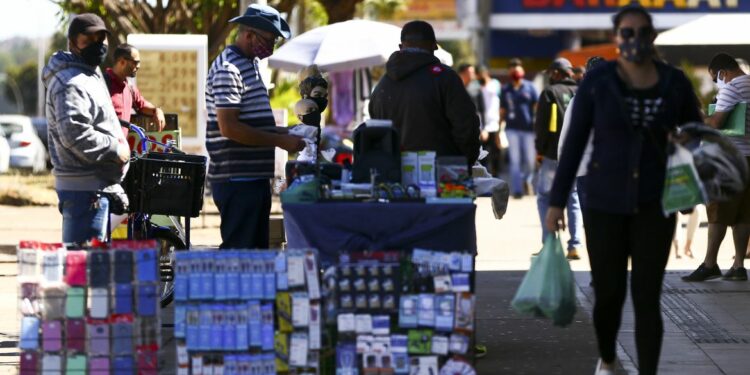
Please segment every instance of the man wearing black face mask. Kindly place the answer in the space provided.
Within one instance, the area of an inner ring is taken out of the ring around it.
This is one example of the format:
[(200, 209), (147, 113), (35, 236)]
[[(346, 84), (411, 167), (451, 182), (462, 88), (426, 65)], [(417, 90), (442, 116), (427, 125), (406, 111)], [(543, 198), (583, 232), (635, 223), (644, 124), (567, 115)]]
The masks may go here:
[(221, 216), (222, 248), (246, 249), (253, 248), (269, 248), (269, 218), (271, 206), (271, 193), (270, 180), (274, 174), (275, 146), (290, 152), (298, 152), (306, 146), (301, 137), (279, 133), (273, 116), (267, 91), (259, 75), (258, 61), (271, 56), (277, 38), (290, 38), (289, 26), (275, 9), (270, 6), (251, 4), (243, 15), (228, 21), (240, 25), (234, 44), (228, 46), (214, 61), (208, 73), (206, 88), (207, 125), (206, 146), (210, 159), (207, 178), (211, 182), (213, 197)]
[(103, 192), (114, 198), (119, 197), (120, 203), (127, 203), (120, 184), (126, 172), (130, 154), (129, 148), (122, 132), (99, 66), (107, 54), (106, 36), (108, 32), (102, 19), (93, 14), (81, 14), (72, 19), (68, 32), (69, 51), (59, 51), (52, 55), (43, 72), (43, 79), (46, 89), (46, 113), (49, 125), (48, 129), (49, 147), (60, 211), (63, 216), (63, 242), (83, 242), (95, 238), (104, 239), (108, 223), (109, 209), (114, 203)]

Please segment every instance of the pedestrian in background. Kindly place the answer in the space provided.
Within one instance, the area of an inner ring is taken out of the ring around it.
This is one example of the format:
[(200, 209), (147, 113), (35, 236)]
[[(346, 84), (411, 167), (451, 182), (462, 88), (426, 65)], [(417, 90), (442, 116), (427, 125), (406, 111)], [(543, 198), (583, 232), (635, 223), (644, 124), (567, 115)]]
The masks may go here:
[(221, 217), (222, 249), (235, 249), (268, 248), (269, 240), (271, 197), (270, 181), (274, 175), (275, 147), (279, 147), (289, 152), (301, 151), (306, 145), (302, 138), (286, 134), (279, 134), (274, 119), (267, 90), (259, 75), (258, 61), (271, 56), (278, 38), (287, 38), (291, 36), (288, 25), (281, 17), (277, 10), (269, 6), (252, 4), (246, 10), (243, 16), (233, 18), (228, 22), (238, 24), (239, 28), (235, 42), (225, 48), (212, 64), (208, 74), (206, 89), (207, 124), (206, 145), (210, 160), (207, 178), (211, 182), (213, 198)]
[[(735, 250), (734, 265), (723, 275), (724, 280), (743, 281), (747, 280), (747, 272), (744, 266), (744, 259), (750, 236), (750, 185), (741, 193), (726, 202), (710, 202), (706, 208), (709, 226), (707, 250), (704, 262), (691, 274), (682, 278), (685, 281), (703, 281), (715, 278), (722, 277), (721, 271), (717, 263), (718, 251), (726, 233), (727, 227), (731, 226), (732, 230)], [(738, 104), (750, 102), (750, 77), (741, 70), (735, 58), (724, 53), (720, 53), (713, 57), (707, 68), (718, 89), (715, 113), (706, 119), (706, 123), (715, 128), (721, 128), (725, 126), (730, 114)], [(746, 130), (745, 135), (728, 137), (750, 163), (750, 134)]]
[(675, 226), (675, 215), (663, 215), (660, 205), (666, 170), (668, 134), (682, 124), (701, 120), (701, 112), (690, 82), (682, 71), (655, 60), (653, 42), (656, 37), (651, 15), (641, 6), (628, 6), (620, 10), (613, 18), (615, 37), (619, 50), (619, 58), (589, 72), (577, 92), (569, 130), (551, 192), (546, 224), (551, 232), (565, 227), (563, 212), (590, 134), (594, 131), (593, 150), (586, 177), (586, 200), (584, 204), (587, 245), (592, 272), (595, 301), (593, 315), (600, 356), (596, 369), (596, 375), (614, 375), (617, 367), (616, 344), (627, 289), (629, 259), (632, 267), (630, 282), (635, 318), (635, 335), (639, 372), (643, 375), (657, 374), (663, 334), (660, 300), (661, 288)]
[(484, 160), (484, 164), (493, 177), (499, 177), (503, 158), (500, 142), (500, 101), (501, 85), (499, 81), (491, 77), (486, 66), (478, 66), (477, 71), (478, 81), (481, 87), (481, 92), (485, 110), (484, 115), (484, 120), (480, 134), (480, 140), (484, 149), (489, 153)]
[(400, 50), (393, 53), (386, 64), (386, 73), (373, 90), (369, 106), (370, 115), (375, 119), (389, 119), (400, 134), (402, 150), (409, 151), (434, 150), (438, 156), (465, 156), (470, 166), (476, 162), (479, 152), (479, 134), (480, 124), (476, 108), (468, 94), (460, 77), (453, 69), (441, 63), (434, 55), (437, 45), (433, 28), (429, 23), (419, 20), (407, 22), (402, 29)]
[(524, 78), (525, 72), (519, 59), (511, 59), (508, 68), (511, 81), (502, 88), (501, 103), (501, 121), (505, 121), (509, 147), (510, 170), (511, 178), (511, 195), (517, 199), (521, 198), (525, 192), (531, 193), (531, 183), (535, 162), (535, 147), (534, 142), (533, 119), (538, 99), (538, 94), (532, 83)]
[(96, 238), (100, 240), (106, 240), (110, 205), (122, 206), (128, 203), (120, 184), (126, 174), (130, 151), (108, 93), (102, 73), (99, 67), (107, 55), (107, 29), (102, 19), (95, 14), (85, 13), (72, 18), (68, 31), (68, 51), (59, 51), (52, 55), (43, 72), (43, 80), (46, 90), (46, 115), (48, 122), (49, 151), (55, 178), (55, 187), (59, 200), (59, 210), (63, 217), (62, 242), (84, 242)]
[[(536, 186), (537, 204), (542, 230), (542, 244), (549, 234), (544, 223), (545, 218), (549, 203), (549, 195), (551, 187), (558, 165), (558, 142), (566, 110), (577, 89), (577, 84), (572, 77), (572, 65), (566, 58), (559, 58), (554, 60), (547, 70), (549, 85), (541, 93), (537, 107), (534, 129), (535, 133), (535, 145), (537, 158), (541, 159)], [(567, 244), (567, 258), (571, 260), (580, 260), (578, 250), (582, 245), (583, 226), (578, 196), (574, 185), (566, 204), (570, 231), (570, 238)]]
[[(137, 87), (128, 82), (128, 78), (135, 78), (140, 67), (140, 53), (136, 48), (128, 44), (121, 44), (115, 48), (113, 56), (114, 64), (112, 68), (107, 68), (104, 74), (104, 77), (118, 118), (126, 122), (130, 122), (134, 110), (141, 114), (152, 116), (153, 122), (157, 125), (158, 131), (163, 131), (165, 124), (164, 112), (143, 97)], [(130, 129), (123, 126), (123, 131), (126, 136)]]

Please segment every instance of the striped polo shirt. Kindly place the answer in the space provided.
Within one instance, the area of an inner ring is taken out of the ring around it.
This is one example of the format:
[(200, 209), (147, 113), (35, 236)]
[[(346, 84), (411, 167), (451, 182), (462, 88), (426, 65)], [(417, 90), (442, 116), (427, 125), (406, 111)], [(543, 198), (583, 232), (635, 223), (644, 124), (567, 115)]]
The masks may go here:
[[(743, 75), (733, 79), (717, 93), (716, 112), (731, 112), (737, 104), (743, 102), (750, 103), (750, 75)], [(750, 156), (750, 117), (746, 113), (745, 136), (732, 136), (728, 137), (743, 155)]]
[(246, 57), (236, 46), (230, 45), (215, 59), (209, 70), (206, 86), (206, 107), (208, 116), (206, 138), (206, 146), (210, 159), (207, 179), (214, 182), (224, 182), (232, 180), (244, 180), (272, 178), (274, 174), (274, 148), (265, 146), (260, 147), (244, 145), (222, 136), (217, 121), (217, 108), (240, 109), (239, 119), (244, 125), (259, 129), (273, 129), (275, 123), (267, 91), (258, 73), (257, 60)]

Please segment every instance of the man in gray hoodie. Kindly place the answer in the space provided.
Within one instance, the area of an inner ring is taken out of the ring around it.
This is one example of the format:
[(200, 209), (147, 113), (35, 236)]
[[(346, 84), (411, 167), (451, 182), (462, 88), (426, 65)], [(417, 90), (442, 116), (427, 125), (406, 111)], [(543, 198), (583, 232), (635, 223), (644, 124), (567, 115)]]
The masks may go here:
[[(102, 19), (95, 14), (81, 14), (72, 19), (68, 32), (68, 51), (59, 51), (52, 55), (43, 72), (43, 81), (46, 88), (46, 116), (48, 120), (49, 149), (59, 202), (59, 209), (63, 217), (63, 242), (85, 242), (93, 238), (104, 239), (111, 205), (128, 204), (120, 183), (127, 172), (130, 151), (116, 115), (101, 71), (98, 66), (103, 62), (107, 52), (106, 36), (108, 32)], [(110, 202), (116, 198), (121, 202)]]

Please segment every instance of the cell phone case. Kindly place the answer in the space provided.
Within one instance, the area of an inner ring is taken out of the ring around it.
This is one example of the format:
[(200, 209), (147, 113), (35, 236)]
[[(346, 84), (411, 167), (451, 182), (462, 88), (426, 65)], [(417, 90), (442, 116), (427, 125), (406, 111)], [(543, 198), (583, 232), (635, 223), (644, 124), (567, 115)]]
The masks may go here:
[(158, 356), (156, 351), (144, 350), (139, 350), (136, 355), (137, 359), (137, 367), (139, 374), (144, 375), (151, 374), (156, 375), (158, 371)]
[(63, 370), (62, 363), (62, 356), (53, 354), (47, 354), (45, 353), (42, 357), (42, 374), (61, 374)]
[(40, 322), (39, 318), (35, 317), (23, 317), (21, 321), (21, 331), (19, 343), (19, 349), (39, 349), (39, 334)]
[(61, 319), (64, 318), (65, 312), (65, 307), (66, 291), (64, 287), (56, 286), (50, 286), (42, 288), (42, 317), (47, 320)]
[(157, 265), (157, 260), (156, 250), (150, 249), (135, 251), (137, 278), (139, 282), (154, 282), (158, 280)]
[(20, 368), (19, 375), (35, 375), (40, 373), (39, 364), (39, 356), (37, 352), (33, 351), (29, 351), (25, 352), (22, 352), (20, 358)]
[(113, 367), (113, 375), (133, 375), (135, 368), (135, 364), (133, 358), (130, 356), (119, 356), (114, 358)]
[(155, 316), (157, 312), (156, 301), (156, 285), (139, 285), (138, 288), (137, 313), (142, 316)]
[(116, 323), (112, 325), (112, 352), (116, 355), (133, 355), (133, 323)]
[(75, 355), (69, 355), (66, 359), (66, 374), (86, 374), (87, 364), (87, 356), (82, 354)]
[(133, 252), (125, 250), (119, 250), (115, 252), (114, 277), (114, 282), (119, 284), (126, 283), (131, 283), (133, 280)]
[(85, 313), (85, 290), (80, 287), (71, 287), (66, 291), (65, 313), (66, 317), (71, 318), (82, 318)]
[(129, 314), (133, 312), (133, 288), (131, 284), (116, 284), (115, 288), (114, 303), (114, 314)]
[(69, 351), (78, 351), (83, 352), (85, 351), (86, 325), (84, 319), (68, 319), (66, 322), (66, 346)]
[(68, 251), (66, 257), (66, 261), (65, 282), (71, 286), (85, 286), (87, 281), (86, 274), (86, 259), (87, 255), (85, 251)]
[(110, 354), (110, 329), (109, 325), (105, 323), (106, 324), (89, 324), (87, 327), (88, 333), (89, 347), (88, 353), (93, 356), (106, 356)]
[(62, 348), (62, 322), (54, 320), (52, 321), (46, 321), (42, 322), (42, 347), (44, 351), (60, 351)]
[(89, 362), (89, 369), (91, 375), (110, 375), (110, 361), (108, 357), (97, 357), (95, 358), (91, 358)]
[(92, 287), (108, 287), (110, 280), (110, 253), (103, 251), (90, 252), (88, 261), (89, 269), (89, 285)]
[(106, 318), (109, 313), (109, 294), (107, 288), (92, 288), (89, 292), (89, 315), (91, 318), (102, 319)]

